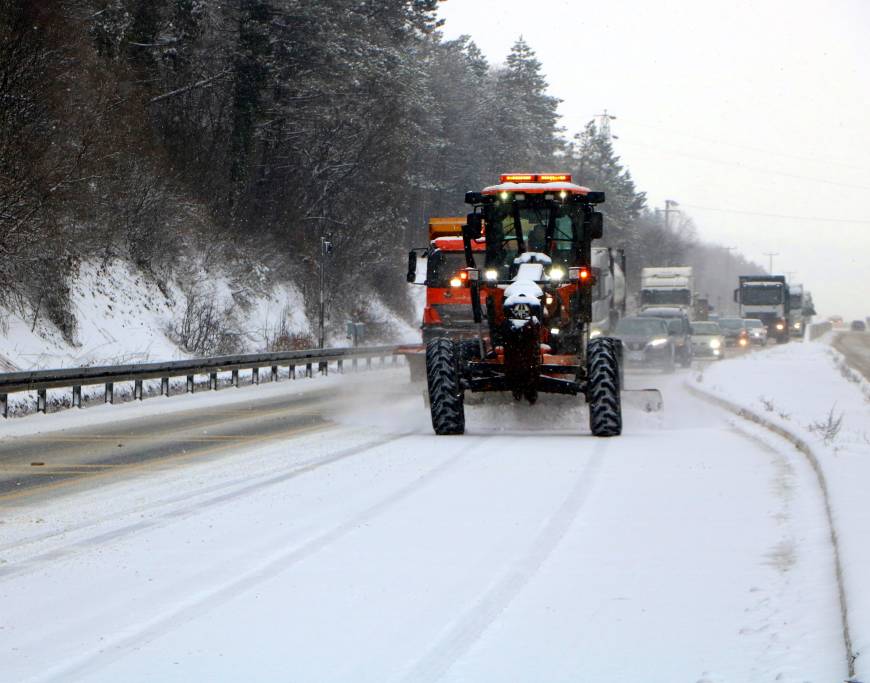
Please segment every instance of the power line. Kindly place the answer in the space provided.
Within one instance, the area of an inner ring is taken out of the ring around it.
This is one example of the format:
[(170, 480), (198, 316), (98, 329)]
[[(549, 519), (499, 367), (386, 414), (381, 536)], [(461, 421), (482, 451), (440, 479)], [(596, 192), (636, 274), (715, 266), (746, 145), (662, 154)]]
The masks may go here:
[(687, 154), (642, 143), (632, 142), (627, 142), (623, 139), (621, 143), (649, 149), (656, 151), (663, 152), (671, 156), (677, 156), (705, 162), (735, 167), (751, 171), (759, 172), (771, 175), (778, 175), (795, 179), (819, 183), (870, 191), (870, 186), (866, 186), (840, 182), (805, 176), (748, 165), (737, 162), (733, 162)]
[(764, 149), (757, 147), (730, 142), (719, 139), (709, 138), (668, 128), (641, 122), (631, 119), (625, 119), (621, 117), (621, 120), (639, 126), (653, 129), (684, 137), (729, 147), (762, 153), (774, 156), (779, 156), (796, 160), (830, 164), (864, 172), (870, 174), (870, 169), (830, 158), (820, 157), (811, 157)]
[(731, 213), (763, 217), (780, 218), (784, 219), (810, 221), (818, 223), (842, 223), (847, 224), (870, 225), (870, 219), (848, 219), (824, 217), (803, 216), (751, 211), (746, 210), (715, 207), (709, 207), (683, 203), (683, 206), (694, 209), (726, 213)]

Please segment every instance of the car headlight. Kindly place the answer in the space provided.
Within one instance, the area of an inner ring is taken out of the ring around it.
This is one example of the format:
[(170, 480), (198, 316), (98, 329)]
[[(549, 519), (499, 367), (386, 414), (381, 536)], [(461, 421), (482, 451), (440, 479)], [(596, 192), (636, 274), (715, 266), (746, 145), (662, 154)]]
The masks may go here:
[(721, 346), (721, 341), (718, 339), (714, 339), (709, 342), (709, 346), (713, 349), (719, 349)]
[(487, 269), (485, 272), (485, 279), (489, 281), (498, 281), (498, 271), (494, 269)]
[(596, 329), (592, 329), (589, 334), (590, 339), (592, 339), (602, 335), (601, 330)]
[(561, 281), (565, 275), (565, 270), (558, 266), (552, 266), (549, 272), (549, 279), (556, 282)]
[(654, 338), (647, 344), (652, 347), (659, 347), (663, 346), (667, 344), (668, 340), (667, 338)]
[(776, 329), (781, 331), (782, 330), (784, 329), (784, 325), (781, 323), (777, 323), (776, 325)]
[(794, 328), (796, 329), (800, 329), (801, 324), (799, 323), (801, 322), (798, 322), (794, 323)]

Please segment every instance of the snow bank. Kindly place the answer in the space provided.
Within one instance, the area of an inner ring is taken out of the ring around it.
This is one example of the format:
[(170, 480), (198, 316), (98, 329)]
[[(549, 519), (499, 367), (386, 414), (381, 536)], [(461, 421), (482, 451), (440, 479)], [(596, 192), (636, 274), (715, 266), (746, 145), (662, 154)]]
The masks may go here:
[(870, 678), (870, 585), (866, 580), (870, 557), (870, 508), (866, 501), (866, 489), (870, 476), (870, 385), (844, 363), (842, 356), (823, 342), (788, 344), (711, 366), (694, 378), (697, 386), (756, 412), (775, 425), (797, 436), (810, 445), (819, 463), (828, 487), (835, 528), (839, 541), (854, 650), (857, 654), (856, 673), (861, 680)]

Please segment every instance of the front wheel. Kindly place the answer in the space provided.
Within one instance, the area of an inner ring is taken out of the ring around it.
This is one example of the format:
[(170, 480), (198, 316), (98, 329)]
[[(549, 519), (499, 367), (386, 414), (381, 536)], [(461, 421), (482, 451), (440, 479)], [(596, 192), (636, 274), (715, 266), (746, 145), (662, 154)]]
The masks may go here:
[(432, 424), (436, 435), (459, 435), (464, 433), (465, 426), (464, 405), (464, 394), (460, 383), (459, 358), (456, 345), (449, 338), (437, 338), (426, 343), (426, 372)]
[(619, 362), (614, 341), (608, 338), (597, 338), (590, 341), (587, 347), (587, 373), (588, 381), (586, 394), (589, 407), (590, 430), (595, 437), (607, 437), (621, 435), (622, 426), (621, 399), (619, 388)]

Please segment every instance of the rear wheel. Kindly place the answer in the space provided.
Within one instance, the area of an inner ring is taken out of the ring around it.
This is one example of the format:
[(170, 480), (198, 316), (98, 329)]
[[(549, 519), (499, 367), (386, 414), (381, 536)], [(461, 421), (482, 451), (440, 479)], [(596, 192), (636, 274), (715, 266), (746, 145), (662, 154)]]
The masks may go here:
[(608, 338), (597, 338), (590, 341), (587, 348), (587, 367), (588, 373), (587, 400), (589, 407), (590, 430), (594, 436), (605, 437), (621, 435), (622, 425), (618, 354), (613, 340)]
[(435, 433), (439, 435), (452, 435), (463, 434), (465, 429), (464, 398), (460, 382), (459, 359), (456, 346), (452, 340), (445, 338), (438, 338), (428, 342), (426, 349), (426, 371), (432, 423)]

